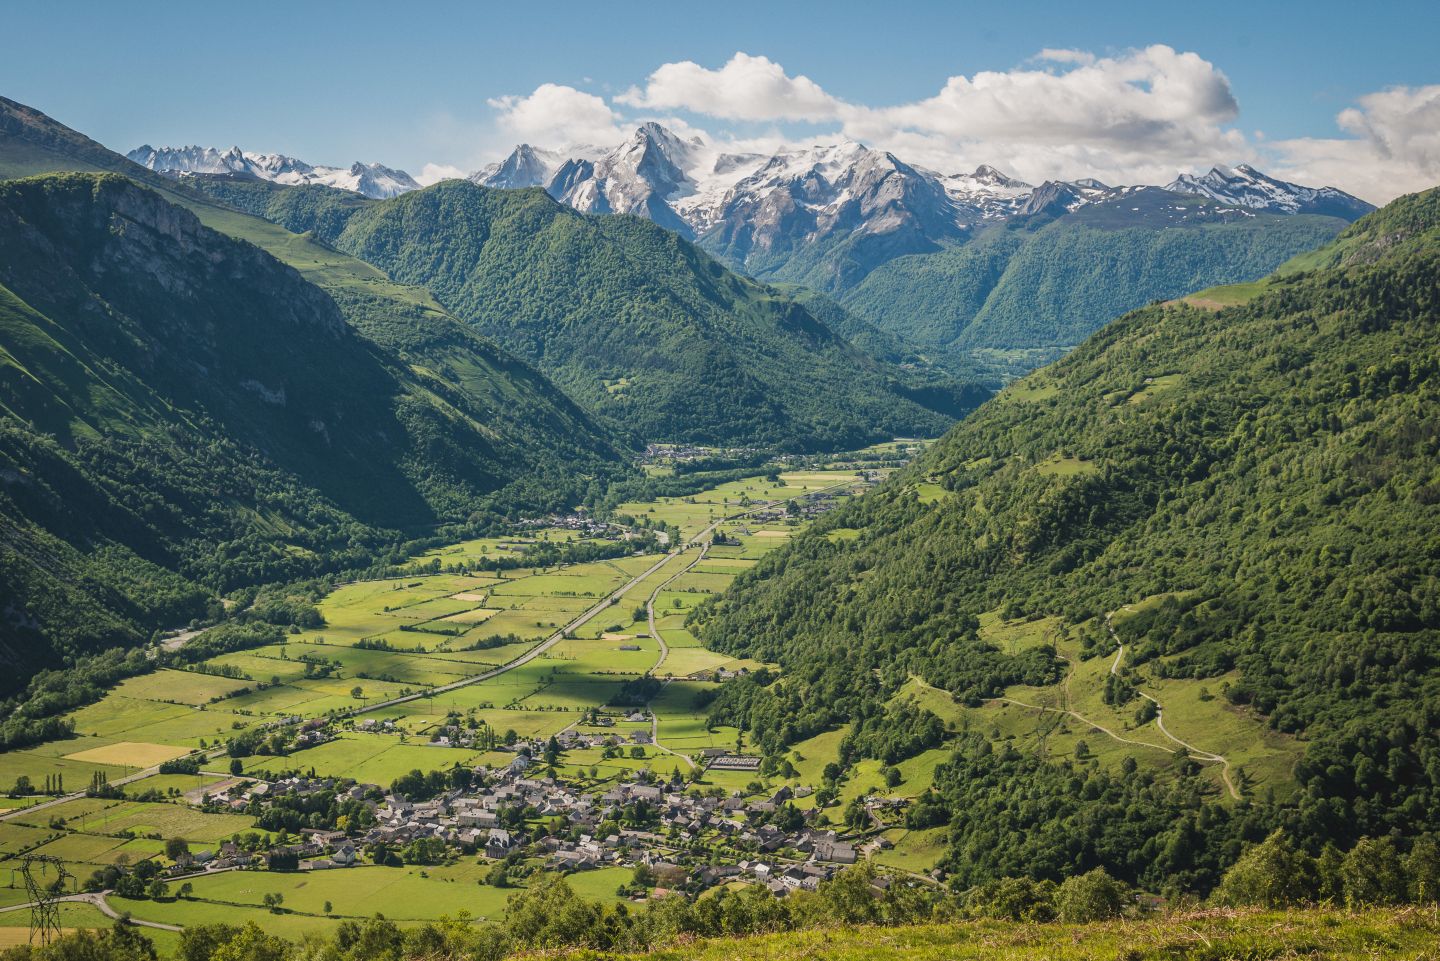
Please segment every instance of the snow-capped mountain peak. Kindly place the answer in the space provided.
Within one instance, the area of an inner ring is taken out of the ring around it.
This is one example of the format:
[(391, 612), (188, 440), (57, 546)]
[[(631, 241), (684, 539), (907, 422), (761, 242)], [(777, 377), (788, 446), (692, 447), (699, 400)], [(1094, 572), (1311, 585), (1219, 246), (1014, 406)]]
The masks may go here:
[(687, 173), (697, 166), (698, 156), (704, 145), (700, 140), (685, 141), (657, 123), (648, 122), (639, 126), (629, 139), (597, 161), (594, 166), (595, 176), (610, 183), (612, 188), (630, 197), (631, 204), (621, 203), (619, 209), (641, 201), (641, 197), (656, 194), (665, 199), (693, 192), (696, 183)]
[(977, 210), (982, 220), (1012, 214), (1015, 206), (1033, 191), (1032, 185), (1003, 173), (993, 166), (982, 164), (969, 174), (935, 175), (950, 198), (959, 205)]
[(522, 188), (546, 185), (560, 168), (572, 159), (577, 159), (582, 155), (563, 150), (550, 150), (536, 147), (530, 144), (518, 144), (503, 161), (485, 167), (471, 175), (469, 179), (482, 185), (500, 188)]
[(1374, 209), (1372, 205), (1334, 187), (1312, 188), (1273, 178), (1245, 163), (1232, 169), (1215, 165), (1207, 174), (1196, 176), (1182, 173), (1165, 188), (1170, 191), (1204, 196), (1217, 201), (1258, 211), (1295, 214), (1302, 213), (1334, 215), (1352, 220)]
[(129, 159), (150, 169), (173, 176), (216, 175), (264, 180), (289, 185), (314, 183), (352, 191), (376, 199), (387, 199), (421, 187), (408, 173), (378, 164), (353, 163), (349, 168), (317, 166), (286, 155), (247, 152), (235, 145), (225, 151), (195, 145), (157, 148), (147, 144), (126, 154)]
[(1113, 187), (1093, 177), (1049, 181), (1037, 187), (984, 163), (967, 173), (944, 174), (909, 164), (892, 154), (850, 139), (784, 148), (770, 154), (727, 151), (698, 137), (688, 138), (648, 121), (611, 149), (517, 146), (508, 158), (471, 175), (475, 182), (494, 187), (542, 186), (556, 199), (582, 212), (632, 213), (648, 217), (738, 262), (761, 261), (825, 238), (851, 237), (889, 257), (928, 250), (955, 240), (984, 223), (1031, 215), (1062, 216), (1096, 205), (1127, 202), (1123, 216), (1186, 218), (1185, 208), (1165, 199), (1164, 191), (1203, 195), (1232, 212), (1329, 213), (1355, 220), (1371, 206), (1331, 188), (1312, 189), (1275, 180), (1249, 166), (1217, 168), (1202, 176), (1183, 175), (1167, 187)]

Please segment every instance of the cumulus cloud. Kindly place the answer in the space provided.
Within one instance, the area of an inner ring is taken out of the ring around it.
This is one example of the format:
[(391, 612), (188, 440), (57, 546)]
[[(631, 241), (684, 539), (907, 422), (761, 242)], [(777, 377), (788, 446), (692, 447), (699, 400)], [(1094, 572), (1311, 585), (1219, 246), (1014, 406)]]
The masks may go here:
[(1337, 114), (1338, 128), (1351, 136), (1336, 138), (1301, 138), (1274, 142), (1269, 149), (1279, 163), (1278, 171), (1288, 178), (1314, 184), (1332, 184), (1379, 204), (1401, 194), (1436, 186), (1440, 181), (1440, 84), (1420, 87), (1398, 87), (1358, 97), (1356, 105)]
[(1061, 64), (1070, 64), (1089, 65), (1094, 63), (1096, 59), (1095, 54), (1085, 51), (1070, 49), (1044, 48), (1030, 60), (1033, 62), (1045, 62)]
[(615, 98), (617, 104), (639, 109), (674, 110), (730, 121), (782, 123), (834, 123), (836, 135), (854, 138), (946, 171), (980, 163), (1004, 164), (1013, 172), (1034, 180), (1088, 174), (1119, 179), (1170, 177), (1180, 169), (1230, 158), (1244, 138), (1226, 128), (1239, 111), (1225, 74), (1198, 55), (1158, 45), (1103, 59), (1081, 50), (1044, 49), (1023, 68), (952, 76), (934, 96), (895, 106), (871, 106), (845, 102), (803, 75), (791, 76), (778, 62), (739, 52), (717, 70), (688, 61), (662, 64), (644, 84)]
[(932, 164), (950, 158), (1011, 165), (1016, 172), (1031, 179), (1078, 176), (1083, 173), (1120, 180), (1155, 179), (1195, 164), (1229, 156), (1243, 141), (1241, 135), (1227, 128), (1239, 112), (1227, 78), (1216, 66), (1197, 55), (1158, 45), (1099, 60), (1077, 51), (1045, 50), (1040, 56), (1056, 69), (1021, 68), (952, 76), (936, 95), (910, 104), (867, 111), (848, 120), (845, 131), (854, 137), (922, 149)]
[(467, 171), (455, 166), (444, 164), (426, 163), (419, 173), (413, 175), (415, 180), (423, 186), (428, 186), (446, 179), (456, 179), (463, 178), (467, 175)]
[(806, 76), (788, 76), (781, 65), (764, 57), (738, 52), (719, 69), (708, 69), (690, 61), (664, 64), (650, 75), (643, 89), (636, 86), (615, 98), (618, 103), (640, 109), (659, 110), (681, 109), (718, 118), (747, 121), (821, 121), (837, 119), (846, 106)]
[(661, 64), (644, 83), (610, 99), (549, 82), (525, 96), (506, 96), (487, 101), (498, 113), (495, 128), (503, 137), (549, 147), (618, 143), (640, 119), (657, 119), (685, 137), (698, 136), (719, 151), (773, 150), (849, 138), (892, 152), (905, 160), (951, 174), (986, 162), (1032, 182), (1093, 176), (1114, 184), (1168, 182), (1176, 173), (1247, 161), (1301, 183), (1334, 185), (1376, 202), (1440, 181), (1440, 86), (1397, 88), (1366, 95), (1336, 118), (1342, 136), (1265, 143), (1236, 129), (1240, 108), (1226, 74), (1200, 54), (1156, 44), (1103, 57), (1084, 50), (1047, 48), (1014, 69), (953, 75), (931, 96), (891, 106), (846, 102), (806, 76), (790, 74), (774, 60), (739, 52), (715, 69), (688, 60)]
[(580, 143), (608, 143), (620, 139), (619, 116), (601, 97), (567, 86), (545, 82), (527, 96), (507, 96), (491, 99), (486, 102), (499, 112), (498, 125), (517, 140), (544, 145), (559, 146)]

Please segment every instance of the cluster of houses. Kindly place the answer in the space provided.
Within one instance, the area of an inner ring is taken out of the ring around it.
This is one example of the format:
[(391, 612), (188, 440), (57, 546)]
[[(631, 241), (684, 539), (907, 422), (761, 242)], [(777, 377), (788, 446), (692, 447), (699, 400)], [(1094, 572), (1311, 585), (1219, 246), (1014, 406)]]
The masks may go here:
[[(849, 497), (853, 491), (847, 489), (843, 490), (820, 492), (782, 502), (777, 502), (750, 512), (747, 516), (747, 523), (771, 523), (788, 522), (798, 519), (809, 520), (820, 516), (838, 507), (843, 498)], [(737, 533), (749, 534), (748, 526), (742, 526)]]
[[(648, 745), (653, 739), (650, 729), (613, 733), (564, 731), (556, 735), (557, 746), (564, 751), (589, 748), (621, 747), (628, 745)], [(481, 732), (453, 724), (436, 727), (427, 745), (435, 747), (478, 747)], [(530, 758), (540, 756), (545, 748), (545, 743), (518, 743), (501, 749), (517, 751), (513, 764), (523, 771), (530, 763)], [(615, 720), (603, 716), (595, 721), (595, 726), (613, 727)]]
[(751, 447), (737, 448), (709, 448), (687, 444), (662, 444), (652, 443), (647, 445), (642, 459), (642, 463), (657, 463), (667, 461), (691, 461), (716, 457), (729, 458), (748, 456), (758, 453), (760, 449)]
[[(764, 820), (794, 796), (788, 787), (763, 800), (707, 796), (685, 791), (683, 782), (649, 783), (639, 780), (617, 784), (598, 794), (587, 793), (556, 779), (527, 777), (524, 765), (514, 764), (480, 772), (487, 786), (477, 790), (456, 790), (429, 802), (415, 804), (394, 795), (375, 809), (376, 823), (361, 840), (365, 844), (403, 845), (429, 836), (500, 860), (519, 850), (544, 854), (548, 868), (568, 872), (608, 866), (644, 864), (659, 872), (680, 869), (706, 883), (747, 873), (761, 883), (789, 888), (830, 877), (840, 866), (856, 863), (859, 851), (832, 831), (806, 823), (788, 832)], [(783, 856), (790, 866), (803, 865), (798, 874), (767, 876), (750, 869), (761, 862), (741, 861), (732, 872), (708, 864), (689, 868), (693, 842), (706, 842), (707, 853), (721, 840), (728, 850)], [(568, 831), (538, 838), (532, 849), (528, 838), (514, 830), (504, 812), (520, 807), (543, 819), (561, 818)], [(623, 823), (638, 804), (644, 806), (649, 821), (644, 828), (620, 827), (600, 836), (601, 825)]]
[[(761, 800), (687, 790), (683, 781), (653, 781), (644, 775), (594, 794), (554, 778), (528, 776), (528, 754), (521, 750), (509, 766), (475, 769), (477, 787), (456, 789), (419, 804), (394, 793), (383, 797), (378, 787), (327, 778), (292, 777), (268, 783), (239, 781), (228, 788), (228, 805), (237, 810), (284, 795), (332, 791), (370, 806), (375, 822), (357, 836), (342, 831), (306, 828), (295, 843), (271, 848), (263, 857), (267, 862), (279, 855), (302, 870), (338, 869), (361, 863), (361, 851), (380, 846), (396, 851), (418, 841), (438, 840), (445, 847), (500, 860), (515, 854), (542, 859), (548, 869), (569, 872), (612, 866), (648, 865), (658, 877), (679, 878), (694, 890), (734, 880), (750, 880), (782, 896), (794, 890), (811, 888), (886, 842), (877, 836), (860, 848), (813, 821), (813, 815), (790, 816), (788, 829), (772, 824), (772, 815), (797, 796), (788, 786)], [(172, 868), (172, 874), (260, 865), (262, 857), (226, 842), (218, 851), (190, 854)], [(560, 831), (530, 831), (536, 819), (563, 826)], [(578, 743), (602, 735), (571, 733), (570, 739)]]
[[(620, 532), (610, 524), (597, 520), (581, 507), (575, 511), (564, 514), (553, 514), (545, 517), (522, 519), (517, 522), (517, 526), (523, 529), (561, 529), (579, 532), (583, 536), (603, 536), (618, 537)], [(514, 547), (523, 545), (507, 545)]]

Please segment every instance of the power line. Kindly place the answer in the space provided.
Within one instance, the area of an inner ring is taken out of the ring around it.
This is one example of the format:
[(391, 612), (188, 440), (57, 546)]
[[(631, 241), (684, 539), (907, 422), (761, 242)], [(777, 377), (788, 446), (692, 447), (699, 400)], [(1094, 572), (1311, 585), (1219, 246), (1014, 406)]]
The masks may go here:
[(73, 879), (62, 861), (54, 856), (41, 854), (26, 854), (21, 867), (31, 905), (31, 920), (29, 942), (35, 944), (38, 936), (40, 945), (47, 944), (60, 936), (59, 910), (60, 900), (64, 895), (66, 881)]

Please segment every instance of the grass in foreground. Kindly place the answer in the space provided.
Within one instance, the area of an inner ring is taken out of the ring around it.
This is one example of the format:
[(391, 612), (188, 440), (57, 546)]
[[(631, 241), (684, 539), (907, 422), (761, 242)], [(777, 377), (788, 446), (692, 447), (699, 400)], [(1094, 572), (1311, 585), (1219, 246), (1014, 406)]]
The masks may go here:
[[(988, 921), (913, 926), (825, 928), (746, 938), (691, 941), (637, 956), (653, 961), (923, 961), (1159, 961), (1163, 959), (1239, 959), (1306, 958), (1315, 961), (1358, 958), (1421, 961), (1440, 958), (1440, 919), (1432, 908), (1351, 913), (1331, 910), (1264, 912), (1217, 910), (1171, 915), (1152, 920), (1067, 925)], [(561, 957), (618, 959), (632, 956), (578, 952)]]

